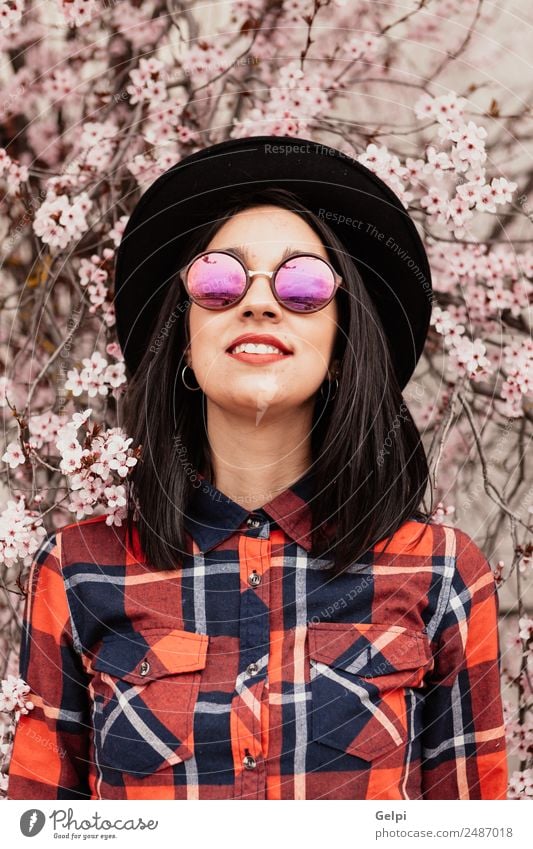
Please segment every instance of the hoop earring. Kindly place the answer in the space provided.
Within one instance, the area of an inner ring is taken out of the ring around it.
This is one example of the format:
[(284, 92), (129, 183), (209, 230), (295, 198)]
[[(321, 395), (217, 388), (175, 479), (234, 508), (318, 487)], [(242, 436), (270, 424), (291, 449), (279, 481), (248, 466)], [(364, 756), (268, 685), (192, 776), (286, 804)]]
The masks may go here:
[[(336, 376), (334, 381), (335, 385), (335, 389), (333, 394), (324, 395), (323, 388), (324, 390), (324, 382), (320, 388), (320, 397), (324, 400), (333, 400), (336, 396), (338, 390), (339, 382)], [(327, 381), (330, 387), (333, 381)]]
[(185, 371), (185, 370), (190, 367), (186, 364), (183, 369), (181, 373), (181, 376), (182, 382), (187, 389), (191, 391), (197, 391), (201, 389), (200, 385), (196, 387), (191, 387), (186, 383), (184, 375)]

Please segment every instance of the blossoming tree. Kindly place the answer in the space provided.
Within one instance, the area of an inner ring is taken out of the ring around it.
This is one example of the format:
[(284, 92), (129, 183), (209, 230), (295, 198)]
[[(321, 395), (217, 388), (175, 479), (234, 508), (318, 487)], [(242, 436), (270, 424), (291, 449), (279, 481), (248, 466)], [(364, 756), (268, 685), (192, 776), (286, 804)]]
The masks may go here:
[[(533, 626), (523, 594), (532, 575), (531, 486), (528, 490), (526, 452), (533, 419), (533, 346), (529, 316), (533, 275), (531, 187), (533, 178), (526, 153), (532, 133), (530, 109), (522, 103), (508, 111), (495, 80), (474, 71), (482, 55), (486, 65), (499, 60), (497, 7), (478, 0), (412, 0), (396, 4), (340, 0), (241, 0), (212, 6), (208, 20), (180, 0), (50, 0), (40, 3), (12, 0), (0, 3), (1, 94), (0, 99), (0, 227), (2, 233), (0, 355), (0, 410), (3, 414), (2, 485), (0, 520), (2, 682), (0, 700), (3, 720), (1, 788), (6, 790), (12, 733), (20, 713), (33, 709), (17, 667), (24, 575), (48, 531), (101, 512), (117, 526), (124, 520), (128, 477), (141, 452), (119, 425), (126, 370), (115, 335), (113, 272), (115, 252), (132, 208), (148, 185), (178, 159), (208, 144), (258, 133), (299, 136), (335, 146), (377, 173), (399, 196), (420, 227), (431, 260), (435, 293), (430, 332), (424, 355), (406, 394), (424, 439), (438, 499), (434, 522), (469, 519), (481, 500), (487, 509), (475, 537), (489, 557), (504, 537), (507, 556), (492, 563), (498, 585), (514, 587), (517, 626), (502, 651), (509, 744), (516, 761), (508, 793), (513, 799), (533, 796), (531, 657)], [(479, 34), (493, 32), (492, 47)]]

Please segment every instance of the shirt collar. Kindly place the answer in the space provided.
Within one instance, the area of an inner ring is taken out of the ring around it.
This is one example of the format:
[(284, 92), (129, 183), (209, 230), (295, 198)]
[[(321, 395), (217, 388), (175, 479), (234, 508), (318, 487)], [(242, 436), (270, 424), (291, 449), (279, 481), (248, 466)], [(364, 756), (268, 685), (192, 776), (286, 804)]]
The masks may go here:
[(249, 510), (238, 504), (207, 481), (204, 475), (197, 473), (201, 484), (194, 488), (184, 519), (186, 529), (192, 536), (202, 552), (206, 552), (226, 539), (238, 529), (250, 514), (263, 511), (278, 524), (289, 537), (307, 550), (311, 551), (311, 538), (312, 520), (310, 502), (313, 492), (314, 471), (308, 471), (292, 485), (260, 508)]

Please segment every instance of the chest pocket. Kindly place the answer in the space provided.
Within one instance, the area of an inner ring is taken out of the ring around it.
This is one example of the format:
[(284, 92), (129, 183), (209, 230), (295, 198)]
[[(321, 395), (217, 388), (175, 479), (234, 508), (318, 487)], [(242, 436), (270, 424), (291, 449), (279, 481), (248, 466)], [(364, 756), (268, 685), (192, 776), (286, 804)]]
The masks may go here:
[(93, 717), (96, 755), (100, 764), (127, 773), (146, 774), (191, 758), (193, 754), (193, 714), (200, 686), (201, 670), (205, 668), (209, 636), (177, 629), (154, 628), (128, 634), (106, 634), (92, 660), (94, 701)]
[(308, 627), (312, 713), (312, 739), (368, 761), (392, 751), (406, 743), (408, 736), (406, 688), (422, 687), (423, 678), (433, 661), (428, 639), (425, 633), (396, 626), (367, 623), (310, 623)]

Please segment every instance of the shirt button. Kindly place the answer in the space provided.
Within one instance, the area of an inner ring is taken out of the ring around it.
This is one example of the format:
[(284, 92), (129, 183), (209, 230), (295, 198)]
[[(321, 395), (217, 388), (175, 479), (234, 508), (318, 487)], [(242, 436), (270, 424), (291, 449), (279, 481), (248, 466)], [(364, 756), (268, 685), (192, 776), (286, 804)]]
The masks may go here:
[(247, 674), (252, 675), (256, 675), (259, 669), (258, 665), (256, 663), (253, 663), (249, 664), (246, 670)]
[(150, 670), (150, 664), (147, 660), (143, 660), (140, 665), (140, 674), (143, 676), (147, 674)]
[(248, 517), (247, 521), (246, 519), (246, 524), (251, 528), (257, 528), (261, 525), (261, 521), (259, 519), (251, 517)]
[(245, 768), (251, 770), (256, 768), (257, 764), (256, 760), (255, 759), (252, 755), (248, 754), (244, 757), (243, 762), (243, 764)]
[(248, 580), (249, 584), (253, 587), (256, 587), (260, 585), (262, 579), (260, 574), (255, 571), (254, 571), (249, 575)]

